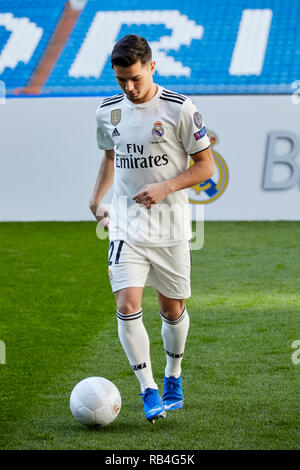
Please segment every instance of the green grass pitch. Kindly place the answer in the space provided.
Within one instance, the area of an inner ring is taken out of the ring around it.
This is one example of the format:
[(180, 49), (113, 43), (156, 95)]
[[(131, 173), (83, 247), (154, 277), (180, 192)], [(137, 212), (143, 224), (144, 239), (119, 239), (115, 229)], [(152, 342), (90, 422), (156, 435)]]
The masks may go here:
[[(115, 305), (107, 274), (107, 240), (101, 242), (96, 236), (96, 224), (91, 222), (39, 222), (35, 223), (0, 223), (0, 339), (6, 344), (6, 364), (0, 364), (0, 449), (179, 449), (298, 449), (300, 366), (292, 363), (292, 343), (300, 338), (300, 222), (206, 222), (205, 227), (205, 244), (203, 250), (192, 252), (192, 296), (187, 302), (191, 323), (183, 365), (184, 408), (167, 414), (167, 418), (152, 425), (145, 420), (140, 400), (138, 383), (128, 364), (117, 335)], [(109, 426), (101, 429), (87, 429), (73, 418), (69, 409), (69, 396), (74, 385), (84, 377), (105, 376), (116, 384), (122, 396), (122, 407), (119, 417)], [(143, 298), (144, 321), (150, 337), (153, 371), (161, 391), (165, 361), (160, 332), (161, 325), (155, 291), (147, 287)]]

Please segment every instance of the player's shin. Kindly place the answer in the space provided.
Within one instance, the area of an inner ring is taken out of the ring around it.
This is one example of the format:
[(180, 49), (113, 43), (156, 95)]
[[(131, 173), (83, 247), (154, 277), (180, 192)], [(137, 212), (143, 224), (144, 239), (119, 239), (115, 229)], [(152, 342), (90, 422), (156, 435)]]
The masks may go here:
[(167, 319), (161, 312), (162, 322), (162, 328), (161, 333), (166, 354), (166, 361), (165, 376), (170, 377), (172, 376), (178, 378), (181, 374), (181, 364), (184, 352), (189, 326), (189, 316), (187, 310), (185, 308), (179, 318), (173, 321)]
[(118, 332), (120, 341), (128, 359), (131, 367), (140, 383), (142, 393), (148, 388), (159, 389), (153, 378), (150, 357), (150, 347), (148, 335), (142, 320), (142, 308), (140, 311), (130, 314), (123, 314), (117, 311), (118, 327)]

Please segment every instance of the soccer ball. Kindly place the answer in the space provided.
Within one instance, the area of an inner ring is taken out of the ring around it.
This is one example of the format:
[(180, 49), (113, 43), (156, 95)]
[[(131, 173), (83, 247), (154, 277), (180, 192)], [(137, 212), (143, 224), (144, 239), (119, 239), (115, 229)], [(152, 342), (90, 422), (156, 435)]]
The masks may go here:
[(121, 397), (118, 388), (110, 381), (101, 377), (89, 377), (79, 382), (74, 388), (71, 393), (70, 400), (70, 408), (74, 418), (83, 424), (90, 426), (98, 425), (105, 426), (111, 423), (119, 414), (121, 407)]

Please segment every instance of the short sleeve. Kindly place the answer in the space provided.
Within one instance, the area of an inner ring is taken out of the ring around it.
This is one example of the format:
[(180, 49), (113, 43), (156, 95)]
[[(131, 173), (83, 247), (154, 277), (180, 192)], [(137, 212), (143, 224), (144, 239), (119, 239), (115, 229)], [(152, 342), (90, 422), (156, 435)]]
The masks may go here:
[(97, 109), (96, 113), (97, 133), (97, 140), (98, 148), (105, 150), (113, 150), (114, 148), (114, 143), (111, 136), (110, 135), (105, 124), (105, 113), (99, 106)]
[(178, 125), (178, 139), (182, 144), (187, 154), (191, 155), (206, 149), (210, 146), (210, 142), (206, 132), (205, 124), (203, 119), (197, 108), (189, 98), (183, 103), (180, 115)]

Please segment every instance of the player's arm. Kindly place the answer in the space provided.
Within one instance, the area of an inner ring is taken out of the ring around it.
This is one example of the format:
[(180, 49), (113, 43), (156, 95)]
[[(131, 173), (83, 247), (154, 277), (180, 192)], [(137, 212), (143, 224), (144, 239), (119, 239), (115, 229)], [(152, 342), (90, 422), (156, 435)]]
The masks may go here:
[(107, 124), (109, 112), (106, 107), (99, 105), (96, 112), (97, 134), (96, 132), (98, 148), (104, 151), (104, 156), (102, 160), (95, 184), (89, 203), (89, 207), (96, 219), (107, 231), (109, 227), (109, 219), (108, 221), (109, 214), (106, 208), (101, 205), (101, 201), (113, 183), (114, 177), (114, 149), (114, 143), (107, 129)]
[(212, 177), (214, 173), (214, 160), (209, 146), (208, 148), (191, 155), (194, 162), (194, 164), (179, 175), (175, 177), (160, 183), (153, 183), (144, 187), (133, 198), (138, 204), (144, 204), (147, 209), (151, 208), (151, 204), (156, 204), (160, 202), (169, 194), (182, 189), (188, 188), (203, 182)]
[(104, 196), (113, 184), (114, 176), (114, 150), (105, 150), (104, 157), (103, 157), (92, 194), (90, 198), (89, 205), (90, 209), (97, 220), (108, 230), (109, 225), (109, 221), (107, 219), (109, 215), (108, 211), (100, 204)]
[(137, 203), (144, 204), (147, 209), (151, 208), (151, 204), (156, 204), (160, 202), (169, 194), (182, 189), (188, 188), (203, 182), (212, 177), (214, 170), (214, 160), (210, 148), (210, 142), (206, 132), (205, 125), (201, 115), (192, 101), (187, 99), (182, 106), (177, 126), (175, 132), (178, 141), (178, 145), (182, 145), (186, 153), (194, 160), (194, 164), (179, 175), (175, 177), (160, 183), (153, 183), (142, 188), (133, 198)]
[(166, 186), (167, 194), (172, 193), (179, 190), (192, 187), (193, 186), (204, 182), (213, 176), (215, 169), (214, 159), (211, 150), (209, 146), (208, 148), (196, 153), (191, 156), (195, 164), (191, 166), (181, 174), (164, 182)]

